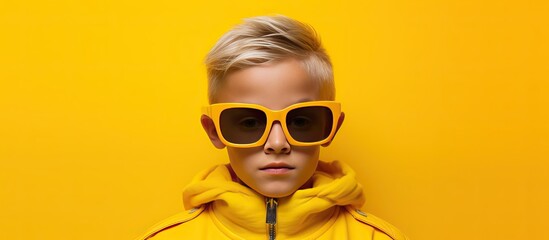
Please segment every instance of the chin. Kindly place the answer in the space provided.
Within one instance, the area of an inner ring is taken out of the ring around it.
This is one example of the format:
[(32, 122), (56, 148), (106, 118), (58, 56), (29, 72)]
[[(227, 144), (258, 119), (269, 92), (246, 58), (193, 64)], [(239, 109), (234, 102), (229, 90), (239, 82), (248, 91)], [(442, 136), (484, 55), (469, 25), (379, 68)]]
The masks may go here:
[(292, 194), (293, 193), (265, 193), (267, 194), (262, 194), (263, 196), (271, 198), (281, 198), (286, 197)]
[(278, 188), (275, 192), (271, 189), (256, 189), (257, 192), (262, 195), (266, 197), (275, 198), (281, 198), (289, 196), (293, 194), (298, 189), (282, 189)]

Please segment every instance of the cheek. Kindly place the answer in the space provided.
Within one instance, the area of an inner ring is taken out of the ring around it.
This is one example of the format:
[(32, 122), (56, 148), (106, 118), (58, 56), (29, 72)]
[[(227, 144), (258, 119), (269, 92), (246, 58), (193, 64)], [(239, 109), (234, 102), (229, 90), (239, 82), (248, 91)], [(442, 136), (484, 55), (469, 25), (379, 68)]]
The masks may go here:
[(320, 147), (319, 146), (316, 146), (312, 147), (307, 147), (297, 148), (292, 150), (294, 155), (293, 157), (296, 164), (299, 164), (304, 170), (305, 171), (312, 174), (316, 169), (317, 164), (319, 160)]
[(253, 164), (249, 161), (252, 159), (258, 158), (263, 153), (262, 148), (235, 148), (227, 147), (227, 150), (229, 158), (231, 165), (235, 168), (241, 169), (243, 170), (253, 168)]
[(293, 146), (292, 149), (292, 153), (297, 156), (301, 159), (314, 160), (318, 160), (319, 155), (320, 151), (320, 146), (301, 147), (297, 147)]

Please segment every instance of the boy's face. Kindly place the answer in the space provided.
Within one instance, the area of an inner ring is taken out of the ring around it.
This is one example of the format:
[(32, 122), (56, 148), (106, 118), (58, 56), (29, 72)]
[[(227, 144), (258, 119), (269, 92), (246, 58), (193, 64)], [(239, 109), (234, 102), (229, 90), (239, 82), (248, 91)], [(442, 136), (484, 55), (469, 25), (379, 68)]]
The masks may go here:
[[(299, 147), (290, 145), (285, 136), (279, 122), (274, 122), (266, 143), (261, 147), (241, 148), (227, 147), (231, 167), (239, 178), (245, 184), (259, 193), (268, 197), (282, 197), (290, 195), (300, 188), (308, 187), (310, 179), (316, 169), (319, 157), (320, 146)], [(258, 104), (274, 110), (278, 110), (299, 102), (319, 100), (319, 88), (310, 78), (300, 62), (294, 59), (288, 59), (277, 63), (248, 68), (234, 72), (228, 75), (218, 93), (218, 102), (227, 102), (250, 103)], [(212, 141), (219, 147), (220, 142), (215, 139), (209, 134)]]

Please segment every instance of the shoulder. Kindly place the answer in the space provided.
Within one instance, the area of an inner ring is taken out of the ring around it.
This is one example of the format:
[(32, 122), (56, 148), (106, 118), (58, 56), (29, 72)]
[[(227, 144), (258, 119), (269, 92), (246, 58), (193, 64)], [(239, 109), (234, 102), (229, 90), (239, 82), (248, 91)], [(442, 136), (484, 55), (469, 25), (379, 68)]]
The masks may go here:
[(162, 232), (184, 223), (190, 222), (191, 220), (195, 219), (204, 212), (208, 205), (203, 205), (200, 207), (191, 209), (187, 211), (182, 212), (172, 216), (160, 222), (152, 227), (146, 231), (146, 233), (139, 237), (134, 240), (145, 240), (150, 239), (156, 235)]
[[(359, 209), (354, 208), (351, 206), (345, 206), (344, 209), (345, 214), (351, 215), (358, 223), (367, 225), (371, 227), (389, 237), (393, 240), (409, 240), (406, 236), (395, 227), (389, 223), (371, 214), (363, 212)], [(376, 239), (378, 238), (373, 238)]]

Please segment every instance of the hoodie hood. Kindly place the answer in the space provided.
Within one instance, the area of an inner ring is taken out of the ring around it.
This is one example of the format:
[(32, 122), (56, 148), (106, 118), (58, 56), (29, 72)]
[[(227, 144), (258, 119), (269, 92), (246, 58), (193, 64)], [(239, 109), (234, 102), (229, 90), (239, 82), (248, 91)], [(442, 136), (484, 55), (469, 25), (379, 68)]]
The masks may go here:
[[(313, 187), (299, 190), (289, 196), (278, 199), (277, 224), (280, 237), (301, 235), (308, 236), (324, 228), (338, 213), (336, 206), (343, 206), (350, 205), (355, 208), (360, 208), (365, 201), (361, 185), (356, 180), (356, 176), (353, 170), (345, 164), (339, 161), (327, 162), (319, 161), (317, 169), (312, 177)], [(202, 172), (196, 176), (192, 182), (183, 190), (183, 200), (185, 208), (189, 209), (210, 203), (213, 211), (214, 221), (218, 227), (224, 228), (232, 234), (236, 233), (240, 236), (254, 238), (265, 233), (265, 220), (266, 214), (265, 197), (245, 186), (232, 180), (231, 174), (227, 165), (219, 165)]]

